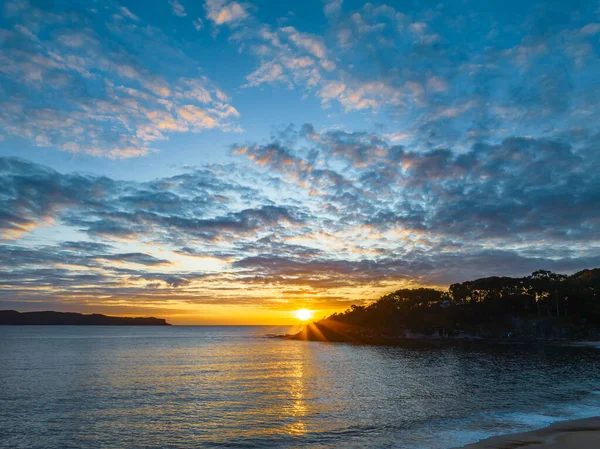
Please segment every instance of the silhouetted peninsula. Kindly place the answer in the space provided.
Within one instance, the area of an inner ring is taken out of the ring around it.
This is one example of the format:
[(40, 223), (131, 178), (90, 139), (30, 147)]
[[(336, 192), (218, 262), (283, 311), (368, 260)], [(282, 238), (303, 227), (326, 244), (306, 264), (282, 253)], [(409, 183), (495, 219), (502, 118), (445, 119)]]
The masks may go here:
[(600, 340), (600, 267), (581, 271), (570, 276), (541, 270), (523, 278), (500, 277), (489, 277), (451, 285), (447, 290), (424, 288), (398, 290), (382, 297), (369, 305), (361, 306), (354, 305), (343, 313), (337, 313), (315, 323), (309, 324), (300, 332), (285, 338), (306, 340), (337, 341), (377, 344), (412, 344), (418, 342), (454, 342), (458, 340), (483, 341), (522, 341), (589, 340)]
[(87, 315), (78, 313), (67, 313), (50, 311), (32, 312), (26, 312), (22, 313), (12, 310), (4, 310), (0, 312), (0, 325), (147, 325), (145, 326), (154, 325), (166, 326), (171, 325), (164, 319), (149, 317), (138, 317), (134, 318), (122, 317), (115, 317), (98, 314), (91, 314)]

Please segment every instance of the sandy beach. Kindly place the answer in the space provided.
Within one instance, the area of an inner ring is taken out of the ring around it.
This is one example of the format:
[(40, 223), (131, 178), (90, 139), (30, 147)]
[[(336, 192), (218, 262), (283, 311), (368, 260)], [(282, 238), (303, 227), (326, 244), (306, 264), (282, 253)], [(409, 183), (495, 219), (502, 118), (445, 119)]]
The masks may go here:
[(600, 416), (591, 418), (559, 422), (547, 427), (533, 431), (522, 433), (506, 435), (491, 438), (472, 444), (463, 447), (463, 449), (509, 449), (520, 448), (543, 449), (596, 449), (600, 448)]

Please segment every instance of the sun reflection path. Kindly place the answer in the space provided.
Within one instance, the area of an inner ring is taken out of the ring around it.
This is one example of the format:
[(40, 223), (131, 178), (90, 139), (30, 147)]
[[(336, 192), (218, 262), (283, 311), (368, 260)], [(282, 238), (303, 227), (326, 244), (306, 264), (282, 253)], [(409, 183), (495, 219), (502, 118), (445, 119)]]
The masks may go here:
[(291, 417), (294, 421), (287, 426), (287, 431), (290, 435), (297, 436), (303, 436), (307, 431), (305, 420), (309, 411), (306, 402), (305, 367), (306, 362), (303, 357), (296, 359), (292, 367), (290, 387), (290, 398), (293, 402), (290, 411)]

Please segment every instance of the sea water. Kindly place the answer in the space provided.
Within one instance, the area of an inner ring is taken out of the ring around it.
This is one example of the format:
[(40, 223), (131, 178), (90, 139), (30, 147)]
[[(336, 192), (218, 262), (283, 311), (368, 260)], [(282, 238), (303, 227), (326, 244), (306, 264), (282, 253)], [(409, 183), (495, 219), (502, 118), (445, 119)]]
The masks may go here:
[(416, 349), (268, 339), (265, 334), (283, 330), (264, 327), (206, 327), (4, 326), (0, 328), (0, 448), (199, 448), (203, 447), (280, 448), (308, 447), (445, 449), (460, 446), (489, 436), (541, 427), (558, 420), (600, 415), (600, 349), (530, 345), (509, 345)]

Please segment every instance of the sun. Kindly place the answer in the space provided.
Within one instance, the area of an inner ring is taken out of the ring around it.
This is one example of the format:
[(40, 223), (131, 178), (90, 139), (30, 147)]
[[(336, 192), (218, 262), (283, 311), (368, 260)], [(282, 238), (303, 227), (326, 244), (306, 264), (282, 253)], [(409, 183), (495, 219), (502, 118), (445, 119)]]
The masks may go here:
[(295, 316), (298, 320), (303, 321), (307, 321), (313, 318), (313, 311), (303, 308), (296, 311), (295, 312)]

